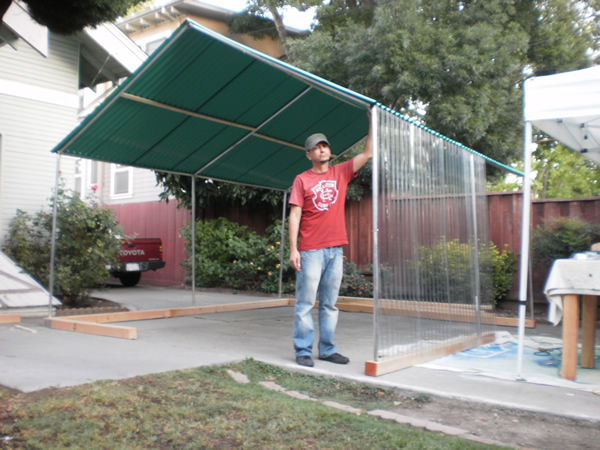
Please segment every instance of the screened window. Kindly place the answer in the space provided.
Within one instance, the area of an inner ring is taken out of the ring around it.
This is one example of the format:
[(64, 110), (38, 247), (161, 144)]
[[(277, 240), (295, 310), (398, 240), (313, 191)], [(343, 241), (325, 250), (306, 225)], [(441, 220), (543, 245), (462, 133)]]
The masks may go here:
[(83, 197), (83, 188), (84, 184), (83, 179), (83, 172), (84, 160), (78, 158), (75, 162), (75, 170), (74, 187), (74, 191), (81, 197)]
[(111, 164), (111, 196), (116, 197), (127, 197), (132, 195), (132, 168), (128, 166), (117, 164)]

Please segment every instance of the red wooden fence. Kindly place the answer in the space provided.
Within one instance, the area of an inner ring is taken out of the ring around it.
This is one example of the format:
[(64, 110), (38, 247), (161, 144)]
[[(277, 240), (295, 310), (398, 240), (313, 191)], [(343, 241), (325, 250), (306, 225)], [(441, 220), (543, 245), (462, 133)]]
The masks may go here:
[[(142, 277), (141, 283), (164, 286), (183, 285), (184, 277), (181, 271), (181, 263), (185, 257), (184, 239), (180, 237), (180, 229), (192, 219), (189, 211), (176, 208), (176, 202), (164, 203), (150, 202), (145, 203), (118, 205), (110, 207), (116, 211), (117, 219), (124, 227), (127, 234), (136, 234), (140, 237), (160, 237), (164, 245), (164, 256), (167, 263), (165, 268), (155, 272), (147, 272)], [(522, 196), (520, 192), (512, 193), (488, 193), (488, 210), (490, 238), (498, 248), (503, 249), (505, 244), (516, 253), (520, 252), (522, 201)], [(361, 269), (372, 263), (373, 242), (372, 237), (372, 204), (370, 196), (358, 202), (347, 202), (346, 218), (349, 242), (345, 249), (345, 255)], [(534, 200), (532, 206), (532, 230), (549, 217), (580, 217), (591, 222), (600, 221), (600, 197), (576, 199)], [(270, 210), (259, 211), (222, 206), (217, 210), (209, 211), (202, 217), (209, 219), (222, 216), (247, 226), (261, 233), (270, 222), (270, 217), (282, 217), (276, 211)], [(543, 301), (542, 289), (547, 275), (546, 269), (532, 266), (534, 298)], [(507, 297), (515, 301), (518, 297), (518, 274), (515, 274), (513, 288)]]

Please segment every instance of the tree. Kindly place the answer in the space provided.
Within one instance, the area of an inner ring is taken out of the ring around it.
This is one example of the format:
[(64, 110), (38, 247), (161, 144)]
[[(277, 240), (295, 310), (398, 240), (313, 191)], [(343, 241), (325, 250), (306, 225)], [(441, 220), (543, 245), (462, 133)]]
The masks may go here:
[[(531, 189), (533, 198), (541, 199), (546, 198), (575, 198), (600, 196), (600, 168), (588, 159), (581, 155), (548, 138), (542, 138), (532, 156), (532, 172), (535, 176), (531, 184)], [(489, 190), (498, 192), (519, 190), (522, 186), (521, 178), (517, 180), (511, 175), (512, 181), (507, 181), (506, 178), (488, 186)], [(517, 167), (522, 170), (522, 163)]]
[[(278, 38), (285, 52), (288, 37), (288, 33), (283, 21), (283, 15), (282, 8), (289, 6), (293, 7), (301, 11), (305, 11), (312, 6), (321, 5), (321, 0), (249, 0), (246, 9), (240, 13), (233, 16), (229, 22), (230, 31), (234, 33), (251, 33), (257, 38), (262, 38), (265, 36), (269, 36), (273, 38)], [(266, 14), (270, 14), (272, 18), (272, 22), (264, 17)]]
[[(590, 51), (598, 48), (599, 18), (597, 14), (598, 1), (544, 0), (533, 2), (529, 0), (333, 0), (324, 5), (321, 1), (315, 13), (319, 21), (311, 34), (295, 38), (277, 35), (286, 42), (285, 50), (291, 63), (305, 70), (370, 97), (489, 157), (508, 164), (520, 160), (522, 151), (522, 93), (520, 86), (526, 77), (581, 68), (591, 65)], [(197, 191), (202, 199), (217, 199), (220, 194), (226, 199), (247, 195), (258, 201), (263, 196), (238, 187), (230, 188), (221, 183), (207, 184), (198, 180)], [(281, 16), (283, 6), (306, 7), (316, 2), (291, 0), (251, 0), (243, 17), (261, 17), (274, 7)], [(180, 200), (189, 195), (190, 180), (170, 175), (166, 178), (160, 176), (156, 179), (166, 187), (165, 196), (174, 195)], [(259, 33), (266, 32), (265, 22), (255, 22)], [(500, 170), (488, 165), (491, 175), (501, 176)], [(245, 21), (245, 32), (251, 31), (253, 24)], [(358, 185), (359, 191), (369, 182)], [(234, 188), (235, 195), (226, 194)]]
[(597, 49), (598, 16), (584, 13), (583, 3), (569, 0), (547, 0), (536, 2), (525, 0), (474, 0), (468, 1), (446, 0), (379, 0), (375, 5), (372, 21), (358, 15), (348, 6), (335, 10), (339, 15), (348, 12), (345, 20), (332, 16), (316, 27), (313, 33), (304, 39), (289, 39), (288, 55), (291, 62), (301, 68), (371, 97), (404, 114), (415, 117), (427, 126), (494, 159), (508, 163), (521, 157), (521, 136), (522, 94), (520, 85), (528, 72), (532, 75), (552, 73), (586, 67), (591, 63), (589, 50)]
[[(261, 205), (265, 205), (275, 208), (281, 204), (283, 197), (283, 192), (245, 186), (236, 184), (195, 177), (196, 206), (197, 216), (200, 220), (204, 212), (216, 204), (234, 204), (251, 207)], [(160, 172), (155, 172), (157, 185), (161, 185), (163, 191), (159, 196), (162, 201), (168, 202), (170, 198), (175, 198), (181, 206), (188, 209), (192, 209), (192, 177)]]
[[(47, 27), (50, 31), (60, 34), (73, 34), (89, 26), (93, 27), (107, 21), (112, 21), (120, 16), (124, 16), (130, 8), (147, 0), (63, 0), (59, 1), (37, 0), (23, 0), (34, 20)], [(0, 0), (0, 17), (4, 16), (13, 0)]]

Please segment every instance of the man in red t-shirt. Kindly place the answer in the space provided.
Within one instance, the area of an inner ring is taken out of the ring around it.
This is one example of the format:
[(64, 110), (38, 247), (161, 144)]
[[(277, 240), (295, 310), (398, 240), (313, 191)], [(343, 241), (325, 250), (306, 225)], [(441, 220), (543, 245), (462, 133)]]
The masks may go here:
[(297, 363), (303, 366), (314, 367), (312, 348), (315, 334), (312, 312), (318, 293), (319, 301), (319, 359), (339, 364), (347, 364), (350, 359), (337, 353), (333, 340), (337, 323), (338, 311), (336, 305), (343, 274), (343, 257), (342, 246), (348, 243), (345, 222), (345, 205), (346, 189), (349, 182), (372, 156), (371, 129), (369, 131), (364, 150), (350, 161), (330, 166), (331, 151), (329, 141), (324, 134), (319, 133), (309, 136), (305, 143), (306, 154), (313, 167), (297, 176), (293, 184), (289, 203), (291, 207), (289, 219), (290, 261), (296, 271), (296, 305), (293, 337)]

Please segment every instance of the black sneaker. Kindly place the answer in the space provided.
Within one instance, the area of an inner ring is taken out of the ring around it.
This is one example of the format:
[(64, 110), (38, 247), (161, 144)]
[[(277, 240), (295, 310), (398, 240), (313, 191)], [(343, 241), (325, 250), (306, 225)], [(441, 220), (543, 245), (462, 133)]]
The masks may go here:
[(318, 356), (320, 360), (328, 361), (337, 364), (348, 364), (350, 360), (346, 357), (337, 353), (335, 353), (325, 357)]
[(306, 356), (297, 356), (296, 359), (297, 364), (303, 366), (309, 367), (313, 367), (314, 365), (313, 359), (309, 356), (305, 355)]

